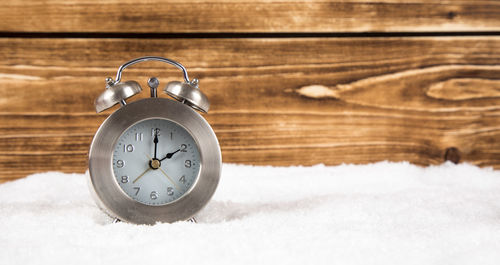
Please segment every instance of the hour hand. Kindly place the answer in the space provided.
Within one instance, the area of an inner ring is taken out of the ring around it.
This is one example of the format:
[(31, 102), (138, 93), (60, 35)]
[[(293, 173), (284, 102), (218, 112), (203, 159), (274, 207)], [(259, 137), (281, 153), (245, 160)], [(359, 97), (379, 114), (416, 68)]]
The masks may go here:
[(176, 153), (180, 151), (180, 149), (179, 149), (175, 151), (170, 153), (167, 153), (165, 157), (158, 161), (160, 161), (160, 162), (164, 160), (165, 159), (169, 159)]

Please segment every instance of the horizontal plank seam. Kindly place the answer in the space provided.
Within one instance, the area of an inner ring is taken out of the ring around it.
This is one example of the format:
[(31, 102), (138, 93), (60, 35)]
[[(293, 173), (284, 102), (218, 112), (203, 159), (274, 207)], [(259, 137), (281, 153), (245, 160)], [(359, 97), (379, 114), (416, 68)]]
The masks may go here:
[(332, 37), (339, 38), (365, 37), (370, 38), (378, 37), (382, 38), (389, 37), (422, 37), (445, 36), (500, 36), (500, 31), (466, 31), (420, 32), (254, 32), (249, 33), (241, 32), (237, 32), (227, 33), (223, 32), (207, 33), (202, 32), (196, 33), (132, 33), (100, 32), (16, 32), (0, 31), (0, 38), (108, 38), (141, 39), (171, 39), (210, 38), (302, 38)]
[[(388, 116), (394, 118), (421, 117), (421, 115), (404, 114), (390, 113), (385, 112), (381, 113), (375, 113), (368, 111), (336, 111), (317, 111), (311, 110), (307, 111), (283, 110), (275, 110), (271, 112), (266, 110), (241, 109), (243, 110), (213, 110), (208, 114), (205, 117), (220, 115), (263, 115), (267, 116), (284, 115), (311, 116), (328, 116), (339, 117), (348, 116), (371, 117), (386, 117)], [(0, 116), (19, 117), (45, 117), (49, 118), (54, 117), (79, 117), (104, 118), (108, 117), (112, 113), (96, 114), (92, 112), (75, 112), (70, 114), (61, 112), (0, 112)], [(446, 119), (467, 120), (480, 118), (487, 114), (481, 112), (483, 108), (479, 108), (479, 115), (466, 117), (461, 114), (454, 116), (447, 116)], [(422, 112), (426, 113), (427, 112), (433, 113), (437, 111), (431, 111), (413, 110), (413, 112), (421, 113)], [(440, 120), (443, 118), (441, 117), (425, 117), (425, 119)], [(499, 109), (498, 107), (486, 109), (492, 111)], [(499, 116), (492, 112), (489, 116), (494, 117)], [(55, 127), (58, 128), (67, 128), (67, 125), (61, 125), (61, 127)], [(0, 126), (0, 128), (9, 128), (13, 127), (10, 125), (7, 127)], [(267, 122), (266, 124), (272, 124), (275, 122)], [(466, 110), (468, 111), (474, 110), (470, 108)]]
[(308, 144), (296, 145), (298, 144), (282, 145), (277, 145), (255, 146), (257, 145), (249, 146), (231, 146), (221, 147), (221, 151), (246, 150), (248, 151), (253, 150), (265, 150), (298, 149), (312, 149), (316, 148), (321, 149), (328, 149), (336, 147), (353, 147), (360, 146), (364, 147), (371, 146), (394, 146), (398, 147), (403, 146), (416, 147), (418, 146), (423, 147), (432, 148), (433, 146), (427, 144), (419, 143), (412, 143), (393, 141), (371, 141), (367, 142), (345, 143), (334, 143), (332, 144), (328, 143)]
[(21, 152), (13, 151), (4, 152), (0, 152), (0, 156), (6, 156), (4, 155), (11, 156), (15, 155), (18, 156), (29, 156), (50, 155), (87, 155), (89, 151), (77, 151), (71, 150), (73, 151), (31, 151), (30, 153), (26, 153), (26, 151)]

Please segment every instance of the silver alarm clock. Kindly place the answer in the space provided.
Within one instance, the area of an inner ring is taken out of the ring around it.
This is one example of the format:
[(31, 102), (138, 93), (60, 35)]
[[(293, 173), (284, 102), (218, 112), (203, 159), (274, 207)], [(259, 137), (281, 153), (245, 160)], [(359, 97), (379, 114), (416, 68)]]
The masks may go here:
[[(184, 220), (196, 221), (193, 216), (206, 205), (216, 190), (220, 176), (222, 162), (219, 144), (215, 134), (209, 124), (198, 112), (206, 113), (209, 108), (209, 101), (198, 87), (198, 79), (190, 80), (186, 69), (179, 63), (166, 58), (149, 56), (129, 61), (119, 67), (115, 80), (108, 77), (106, 81), (106, 90), (95, 100), (95, 108), (98, 113), (120, 103), (120, 108), (110, 115), (99, 128), (90, 146), (89, 157), (90, 188), (98, 205), (107, 213), (118, 220), (140, 224), (153, 224), (157, 222), (174, 222)], [(127, 103), (126, 99), (141, 92), (143, 88), (135, 81), (121, 82), (121, 74), (126, 67), (144, 61), (158, 61), (167, 63), (178, 68), (183, 72), (184, 82), (173, 81), (167, 84), (164, 89), (165, 93), (175, 100), (157, 97), (158, 79), (152, 76), (148, 81), (152, 97)]]

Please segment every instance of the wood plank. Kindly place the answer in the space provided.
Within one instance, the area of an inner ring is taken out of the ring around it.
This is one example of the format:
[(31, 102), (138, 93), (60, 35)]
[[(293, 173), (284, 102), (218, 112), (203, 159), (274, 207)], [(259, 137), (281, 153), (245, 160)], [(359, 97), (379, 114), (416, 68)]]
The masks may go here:
[(58, 0), (37, 1), (33, 0), (5, 0), (0, 3), (0, 31), (9, 32), (90, 32), (179, 33), (192, 32), (196, 33), (231, 32), (415, 32), (427, 32), (500, 31), (500, 2), (495, 0), (483, 0), (479, 1), (469, 0), (452, 1), (418, 0), (409, 1), (393, 0), (360, 0), (338, 1), (260, 0), (256, 1), (222, 0), (217, 1), (195, 0), (157, 0), (147, 1), (119, 0), (80, 0), (76, 1)]
[[(205, 117), (212, 124), (221, 144), (224, 162), (263, 165), (302, 165), (376, 162), (381, 160), (406, 161), (422, 165), (443, 163), (446, 151), (453, 147), (459, 150), (461, 160), (481, 166), (500, 168), (500, 65), (500, 37), (428, 37), (424, 38), (324, 38), (282, 39), (154, 39), (146, 41), (138, 39), (0, 39), (0, 94), (0, 179), (6, 180), (41, 171), (54, 170), (69, 172), (82, 172), (86, 169), (88, 146), (99, 125), (113, 110), (97, 115), (93, 109), (93, 99), (104, 89), (104, 77), (115, 75), (117, 67), (126, 60), (146, 54), (170, 57), (183, 63), (190, 72), (190, 76), (199, 78), (201, 87), (211, 100), (212, 109)], [(155, 74), (163, 85), (168, 81), (182, 79), (179, 70), (156, 62), (147, 62), (126, 69), (123, 80), (136, 79), (145, 87), (147, 78)], [(149, 93), (145, 92), (138, 97), (146, 97)]]

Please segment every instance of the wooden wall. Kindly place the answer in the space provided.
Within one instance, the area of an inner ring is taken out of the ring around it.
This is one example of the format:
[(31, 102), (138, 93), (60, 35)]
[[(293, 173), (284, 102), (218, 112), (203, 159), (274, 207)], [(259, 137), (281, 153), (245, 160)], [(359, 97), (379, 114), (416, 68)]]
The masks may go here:
[[(368, 163), (382, 160), (407, 161), (421, 165), (438, 164), (447, 159), (500, 169), (500, 2), (484, 0), (431, 1), (363, 0), (337, 1), (264, 0), (248, 2), (232, 0), (160, 0), (144, 1), (116, 0), (46, 0), (3, 0), (0, 6), (0, 182), (23, 177), (30, 173), (53, 170), (68, 172), (86, 171), (89, 142), (100, 124), (113, 110), (95, 115), (93, 100), (104, 88), (104, 77), (115, 75), (118, 66), (129, 59), (146, 55), (164, 56), (184, 63), (192, 77), (199, 78), (201, 88), (211, 100), (212, 109), (205, 117), (212, 124), (221, 144), (224, 162), (263, 165), (298, 165), (354, 163)], [(163, 83), (182, 79), (179, 71), (151, 61), (128, 68), (123, 78), (138, 80), (145, 88), (147, 78), (154, 75)]]

